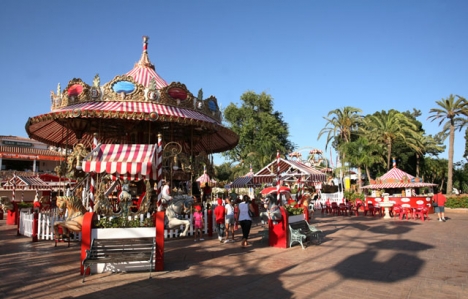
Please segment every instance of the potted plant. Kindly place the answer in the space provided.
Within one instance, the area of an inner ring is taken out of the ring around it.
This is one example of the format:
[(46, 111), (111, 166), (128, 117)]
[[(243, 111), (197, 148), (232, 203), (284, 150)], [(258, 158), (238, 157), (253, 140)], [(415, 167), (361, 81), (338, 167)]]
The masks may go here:
[(289, 223), (298, 222), (296, 221), (304, 220), (304, 211), (303, 207), (299, 207), (296, 205), (286, 205), (285, 208), (288, 214), (288, 219)]

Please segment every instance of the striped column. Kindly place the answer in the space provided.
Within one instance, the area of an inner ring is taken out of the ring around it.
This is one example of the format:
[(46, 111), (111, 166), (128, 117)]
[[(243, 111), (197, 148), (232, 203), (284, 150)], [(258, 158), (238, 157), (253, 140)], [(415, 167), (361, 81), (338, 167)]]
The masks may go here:
[(280, 153), (278, 149), (277, 152), (277, 202), (280, 206), (281, 202), (280, 189), (281, 185), (280, 174)]
[(157, 187), (155, 188), (157, 192), (157, 203), (158, 211), (164, 210), (161, 206), (162, 195), (161, 191), (162, 179), (162, 152), (163, 154), (162, 145), (162, 134), (158, 134), (157, 155), (156, 161), (157, 165)]

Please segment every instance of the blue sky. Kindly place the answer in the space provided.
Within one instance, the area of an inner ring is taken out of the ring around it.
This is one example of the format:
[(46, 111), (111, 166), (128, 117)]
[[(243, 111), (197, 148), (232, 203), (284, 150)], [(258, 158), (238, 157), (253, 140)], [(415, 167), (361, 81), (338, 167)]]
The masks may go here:
[[(419, 118), (428, 134), (436, 134), (441, 129), (436, 122), (427, 121), (430, 109), (436, 107), (435, 102), (452, 94), (468, 97), (468, 0), (416, 0), (394, 1), (372, 0), (224, 1), (220, 0), (178, 1), (90, 1), (22, 1), (4, 0), (0, 12), (0, 81), (2, 85), (2, 116), (0, 120), (0, 134), (28, 137), (24, 128), (28, 117), (50, 112), (50, 91), (56, 89), (58, 83), (65, 87), (71, 78), (81, 78), (90, 85), (95, 74), (99, 73), (102, 84), (131, 70), (141, 55), (143, 34), (149, 36), (149, 56), (157, 71), (167, 82), (182, 82), (195, 95), (201, 87), (205, 96), (214, 95), (223, 108), (232, 102), (240, 104), (240, 97), (245, 91), (266, 92), (274, 98), (274, 109), (283, 113), (284, 120), (290, 125), (290, 140), (299, 147), (325, 148), (325, 136), (317, 141), (318, 133), (327, 124), (323, 118), (331, 110), (348, 106), (360, 107), (365, 115), (392, 108), (401, 111), (420, 109), (423, 114)], [(463, 131), (456, 134), (455, 161), (462, 160), (465, 141)], [(446, 152), (439, 157), (448, 158)]]

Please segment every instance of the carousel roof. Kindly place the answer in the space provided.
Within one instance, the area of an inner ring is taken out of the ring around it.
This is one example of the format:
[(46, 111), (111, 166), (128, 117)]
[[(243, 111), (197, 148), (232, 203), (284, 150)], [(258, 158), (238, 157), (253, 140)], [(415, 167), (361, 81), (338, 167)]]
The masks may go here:
[(203, 152), (216, 153), (231, 149), (237, 145), (239, 138), (237, 134), (222, 125), (222, 115), (216, 98), (212, 95), (204, 100), (201, 89), (196, 98), (180, 81), (169, 84), (156, 73), (154, 65), (150, 62), (147, 52), (148, 38), (144, 36), (142, 56), (133, 69), (124, 75), (118, 76), (101, 86), (99, 76), (96, 75), (91, 86), (78, 78), (71, 79), (62, 91), (59, 85), (56, 93), (51, 92), (51, 112), (29, 118), (25, 127), (29, 137), (47, 144), (59, 147), (64, 147), (78, 143), (82, 143), (87, 147), (91, 148), (93, 142), (94, 134), (98, 134), (99, 141), (104, 144), (143, 143), (157, 143), (157, 133), (163, 134), (163, 140), (180, 142), (186, 152), (190, 150), (195, 154)]
[(147, 52), (147, 43), (148, 37), (144, 37), (144, 46), (142, 55), (139, 61), (135, 65), (133, 69), (126, 74), (132, 77), (138, 83), (149, 88), (151, 80), (154, 80), (156, 85), (156, 89), (160, 89), (168, 85), (166, 81), (156, 73), (154, 65), (150, 61)]
[(413, 176), (397, 168), (394, 163), (393, 168), (379, 178), (375, 180), (371, 180), (371, 185), (363, 186), (362, 189), (384, 189), (407, 188), (414, 188), (429, 187), (436, 186), (436, 184), (422, 182), (422, 179)]

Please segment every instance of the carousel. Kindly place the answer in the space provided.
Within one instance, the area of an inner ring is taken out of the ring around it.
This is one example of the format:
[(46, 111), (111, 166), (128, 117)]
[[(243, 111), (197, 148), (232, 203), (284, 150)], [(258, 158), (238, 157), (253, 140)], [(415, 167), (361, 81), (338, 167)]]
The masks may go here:
[[(87, 218), (105, 217), (109, 218), (130, 217), (137, 219), (150, 218), (159, 211), (175, 218), (163, 221), (170, 227), (173, 219), (173, 226), (190, 225), (174, 217), (187, 210), (200, 196), (200, 185), (195, 179), (205, 173), (213, 173), (212, 154), (235, 148), (239, 140), (238, 135), (222, 125), (222, 114), (215, 96), (204, 98), (202, 88), (195, 96), (182, 82), (167, 83), (157, 72), (148, 55), (148, 36), (143, 38), (143, 50), (140, 58), (131, 70), (124, 74), (115, 76), (111, 81), (102, 84), (99, 75), (95, 75), (93, 81), (88, 83), (80, 78), (74, 78), (62, 89), (59, 83), (57, 90), (50, 93), (51, 112), (28, 118), (25, 128), (30, 138), (40, 141), (59, 151), (66, 153), (56, 170), (57, 174), (78, 180), (76, 186), (66, 191), (67, 197), (57, 200), (61, 207), (69, 210), (67, 221), (56, 225), (75, 231), (82, 229), (83, 235)], [(90, 242), (88, 234), (86, 242), (82, 240), (82, 246)], [(154, 216), (157, 228), (159, 218)]]
[[(54, 148), (67, 150), (67, 154), (58, 173), (81, 180), (83, 186), (92, 192), (106, 187), (105, 193), (113, 199), (109, 181), (130, 181), (130, 190), (133, 200), (139, 201), (142, 193), (148, 195), (145, 180), (152, 185), (157, 184), (156, 193), (160, 193), (162, 180), (171, 182), (171, 193), (192, 194), (198, 195), (199, 191), (195, 179), (205, 171), (212, 172), (212, 166), (210, 155), (231, 149), (237, 145), (239, 137), (232, 131), (222, 125), (222, 115), (216, 98), (212, 96), (204, 99), (202, 90), (195, 96), (180, 82), (167, 83), (156, 71), (148, 56), (148, 37), (143, 37), (143, 52), (140, 59), (131, 70), (124, 74), (116, 76), (111, 81), (101, 85), (98, 74), (90, 84), (79, 78), (72, 78), (63, 90), (58, 84), (56, 92), (51, 92), (51, 111), (28, 119), (26, 129), (29, 137), (47, 144)], [(150, 209), (154, 208), (157, 194), (151, 194)], [(114, 213), (119, 204), (114, 202)], [(112, 190), (121, 190), (115, 186)], [(139, 210), (137, 205), (133, 210)]]

